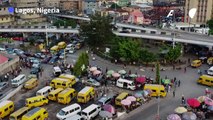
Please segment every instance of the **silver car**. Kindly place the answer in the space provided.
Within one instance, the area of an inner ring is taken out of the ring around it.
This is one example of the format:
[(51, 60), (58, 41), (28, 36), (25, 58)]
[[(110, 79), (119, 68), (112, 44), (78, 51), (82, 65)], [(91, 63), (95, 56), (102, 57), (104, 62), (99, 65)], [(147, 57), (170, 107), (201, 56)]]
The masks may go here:
[(90, 78), (90, 79), (84, 81), (84, 84), (87, 85), (97, 87), (101, 86), (100, 85), (100, 83), (95, 80)]
[(8, 82), (0, 82), (0, 91), (2, 91), (8, 87)]

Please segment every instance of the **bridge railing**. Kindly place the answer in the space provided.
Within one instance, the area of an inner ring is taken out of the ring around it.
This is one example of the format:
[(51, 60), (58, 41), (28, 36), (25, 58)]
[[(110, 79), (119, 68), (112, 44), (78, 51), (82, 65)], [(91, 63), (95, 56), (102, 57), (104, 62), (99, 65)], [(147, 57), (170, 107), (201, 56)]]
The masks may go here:
[[(46, 29), (46, 27), (47, 26), (12, 26), (8, 25), (10, 26), (0, 26), (0, 29), (14, 29), (12, 28), (17, 29)], [(53, 28), (60, 29), (75, 29), (71, 27), (73, 26), (61, 26), (59, 27), (53, 26), (49, 27), (47, 27), (47, 29), (55, 29)]]

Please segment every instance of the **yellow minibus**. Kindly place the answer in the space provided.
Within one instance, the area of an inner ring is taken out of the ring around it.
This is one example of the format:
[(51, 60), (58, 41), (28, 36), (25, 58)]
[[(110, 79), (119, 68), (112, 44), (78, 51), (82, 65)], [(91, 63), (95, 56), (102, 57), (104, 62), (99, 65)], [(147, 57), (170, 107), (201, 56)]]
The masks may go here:
[(34, 96), (36, 97), (27, 98), (26, 101), (26, 106), (32, 108), (33, 107), (37, 107), (48, 104), (48, 99), (44, 96)]
[(59, 88), (63, 88), (63, 89), (67, 88), (71, 88), (72, 86), (71, 81), (67, 79), (61, 78), (55, 78), (51, 81), (50, 86), (51, 86), (56, 89)]
[(55, 90), (51, 91), (48, 95), (48, 99), (53, 101), (57, 101), (58, 95), (62, 90), (63, 92), (63, 88), (58, 88)]
[(64, 42), (59, 42), (58, 45), (59, 49), (63, 49), (66, 48), (66, 43)]
[(153, 84), (145, 84), (144, 89), (144, 90), (148, 89), (152, 91), (151, 92), (150, 96), (155, 97), (160, 96), (161, 97), (165, 97), (167, 94), (164, 86), (163, 85)]
[(77, 102), (82, 103), (86, 103), (92, 99), (94, 99), (95, 93), (94, 88), (92, 87), (85, 86), (87, 87), (84, 88), (78, 93), (77, 98)]
[(129, 94), (127, 92), (123, 92), (121, 93), (116, 97), (115, 101), (115, 105), (120, 106), (121, 106), (121, 101), (125, 99)]
[(76, 79), (77, 78), (73, 75), (67, 74), (62, 74), (58, 77), (61, 78), (69, 79), (71, 82), (72, 86), (77, 82)]
[(3, 118), (7, 116), (14, 111), (14, 102), (7, 100), (3, 101), (0, 103), (0, 118)]
[(73, 98), (76, 97), (76, 93), (77, 94), (75, 90), (76, 89), (70, 88), (66, 88), (66, 89), (59, 93), (58, 96), (58, 102), (63, 104), (67, 104), (70, 103)]
[(36, 78), (33, 78), (29, 79), (26, 83), (25, 81), (24, 88), (27, 89), (32, 89), (38, 85), (38, 79)]
[(22, 116), (26, 114), (30, 109), (29, 107), (23, 107), (19, 109), (11, 114), (10, 115), (9, 120), (21, 120)]
[(48, 118), (48, 114), (46, 110), (46, 109), (38, 107), (35, 108), (31, 110), (22, 117), (22, 120), (44, 120)]
[(204, 85), (206, 85), (212, 87), (213, 85), (213, 76), (205, 75), (201, 75), (197, 81), (197, 83)]

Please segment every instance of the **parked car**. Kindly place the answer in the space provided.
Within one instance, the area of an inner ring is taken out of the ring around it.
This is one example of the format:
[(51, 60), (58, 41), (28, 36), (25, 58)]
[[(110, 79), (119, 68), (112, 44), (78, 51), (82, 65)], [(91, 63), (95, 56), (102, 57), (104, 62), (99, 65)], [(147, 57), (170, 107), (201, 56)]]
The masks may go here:
[(107, 104), (111, 104), (110, 103), (112, 100), (114, 96), (112, 95), (107, 95), (109, 96), (104, 96), (99, 99), (98, 102), (99, 105), (103, 106)]
[(13, 37), (12, 40), (19, 41), (23, 41), (25, 39), (22, 37)]
[(42, 63), (48, 63), (52, 57), (50, 56), (48, 56), (42, 60)]
[(41, 59), (45, 58), (45, 55), (41, 53), (35, 53), (34, 56), (38, 58), (43, 58)]
[(8, 82), (0, 82), (0, 91), (3, 91), (7, 86), (8, 88)]
[(90, 79), (84, 81), (83, 83), (86, 85), (97, 87), (101, 86), (100, 85), (100, 83), (95, 80), (90, 78)]
[(40, 72), (39, 68), (35, 68), (33, 67), (30, 72), (30, 74), (35, 74), (35, 75)]
[(58, 58), (58, 56), (54, 56), (49, 60), (49, 64), (55, 64), (53, 63), (57, 62)]

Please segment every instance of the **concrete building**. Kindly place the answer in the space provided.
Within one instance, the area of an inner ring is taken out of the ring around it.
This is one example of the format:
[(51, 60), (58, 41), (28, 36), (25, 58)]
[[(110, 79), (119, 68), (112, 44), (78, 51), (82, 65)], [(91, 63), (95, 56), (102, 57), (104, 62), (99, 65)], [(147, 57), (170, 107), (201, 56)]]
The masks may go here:
[[(209, 20), (212, 18), (213, 14), (213, 0), (186, 0), (185, 5), (185, 9), (184, 22), (195, 24), (204, 24)], [(197, 8), (197, 11), (193, 19), (189, 18), (189, 14), (188, 14), (190, 9), (192, 9), (193, 8)]]
[(96, 0), (84, 0), (82, 4), (82, 9), (85, 14), (89, 15), (94, 14), (96, 9), (98, 5), (98, 1)]
[[(15, 14), (16, 18), (16, 24), (23, 24), (27, 23), (29, 24), (41, 22), (45, 21), (46, 19), (47, 18), (43, 17), (43, 15), (35, 13), (31, 13), (33, 14)], [(15, 1), (11, 1), (11, 4), (16, 8), (31, 8), (36, 9), (40, 7), (44, 7), (44, 0), (13, 0)]]
[(61, 0), (59, 4), (59, 8), (62, 10), (71, 11), (73, 10), (82, 11), (82, 0)]
[(4, 4), (0, 5), (0, 24), (6, 23), (10, 23), (14, 21), (14, 15), (10, 13), (9, 14), (8, 8), (11, 6), (8, 4)]
[(62, 0), (45, 0), (43, 1), (45, 6), (45, 7), (52, 8), (54, 7), (59, 8), (60, 4), (60, 1)]

